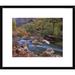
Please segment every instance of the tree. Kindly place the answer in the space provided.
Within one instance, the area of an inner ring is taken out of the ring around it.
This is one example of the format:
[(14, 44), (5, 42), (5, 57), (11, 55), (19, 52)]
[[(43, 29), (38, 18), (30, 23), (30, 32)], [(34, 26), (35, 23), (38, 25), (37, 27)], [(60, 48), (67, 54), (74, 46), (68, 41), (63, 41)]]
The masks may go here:
[(15, 19), (12, 19), (12, 25), (14, 31), (16, 28), (16, 23)]
[(61, 33), (60, 34), (61, 30), (62, 22), (62, 18), (36, 18), (35, 20), (31, 22), (24, 25), (23, 28), (25, 28), (26, 31), (31, 33), (32, 34), (37, 34), (35, 35), (39, 34), (41, 36), (50, 35), (59, 36)]

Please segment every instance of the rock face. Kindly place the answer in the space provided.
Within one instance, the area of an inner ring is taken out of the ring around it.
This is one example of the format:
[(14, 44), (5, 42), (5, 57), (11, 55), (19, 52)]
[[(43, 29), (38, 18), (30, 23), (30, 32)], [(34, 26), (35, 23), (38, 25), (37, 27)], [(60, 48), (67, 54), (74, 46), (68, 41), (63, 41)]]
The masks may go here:
[(35, 19), (33, 18), (12, 18), (16, 20), (16, 25), (19, 26), (23, 24), (25, 24), (33, 21)]

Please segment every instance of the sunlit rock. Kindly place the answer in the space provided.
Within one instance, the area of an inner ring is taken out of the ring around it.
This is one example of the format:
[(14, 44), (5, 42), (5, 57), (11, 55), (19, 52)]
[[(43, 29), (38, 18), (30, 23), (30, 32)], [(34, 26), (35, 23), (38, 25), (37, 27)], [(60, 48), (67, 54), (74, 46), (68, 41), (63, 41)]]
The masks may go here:
[(41, 40), (44, 42), (48, 44), (50, 44), (50, 42), (46, 40)]

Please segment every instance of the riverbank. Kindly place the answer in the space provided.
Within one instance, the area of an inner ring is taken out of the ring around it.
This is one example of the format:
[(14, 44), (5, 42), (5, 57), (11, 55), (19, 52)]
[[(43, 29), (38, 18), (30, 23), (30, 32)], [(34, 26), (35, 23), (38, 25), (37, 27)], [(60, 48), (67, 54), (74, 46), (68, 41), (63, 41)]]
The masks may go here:
[[(42, 52), (36, 53), (31, 51), (27, 49), (25, 49), (21, 47), (17, 48), (19, 47), (14, 46), (13, 48), (12, 55), (14, 57), (62, 57), (62, 53), (61, 55), (60, 53), (55, 51), (51, 48), (49, 48), (46, 50)], [(36, 50), (35, 49), (35, 51), (36, 51)]]

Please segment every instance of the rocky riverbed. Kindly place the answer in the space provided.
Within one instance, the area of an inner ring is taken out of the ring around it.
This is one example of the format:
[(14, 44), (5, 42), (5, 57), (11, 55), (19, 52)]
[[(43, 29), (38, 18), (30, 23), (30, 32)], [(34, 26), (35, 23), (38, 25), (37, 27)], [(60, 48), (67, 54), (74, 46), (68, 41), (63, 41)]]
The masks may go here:
[(42, 52), (36, 53), (33, 52), (27, 49), (25, 49), (22, 47), (18, 47), (14, 46), (13, 49), (13, 53), (12, 51), (13, 55), (12, 53), (13, 57), (61, 57), (61, 55), (55, 52), (52, 48), (48, 48), (48, 49)]

